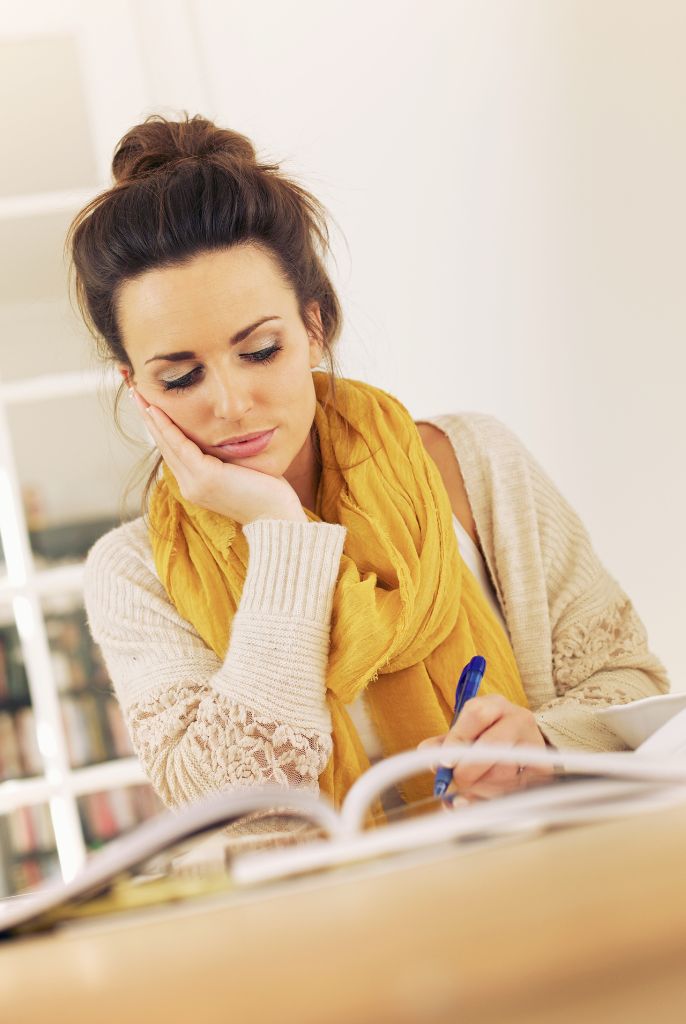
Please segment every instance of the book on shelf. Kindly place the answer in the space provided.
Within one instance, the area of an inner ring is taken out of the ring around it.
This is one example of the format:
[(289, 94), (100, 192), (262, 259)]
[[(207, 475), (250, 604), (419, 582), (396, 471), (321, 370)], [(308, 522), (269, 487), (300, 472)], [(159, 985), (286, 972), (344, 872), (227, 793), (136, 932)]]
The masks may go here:
[(8, 815), (8, 830), (10, 843), (13, 854), (22, 855), (55, 850), (55, 840), (48, 806), (43, 804), (17, 808)]
[(21, 707), (14, 712), (0, 711), (0, 782), (12, 779), (42, 775), (42, 761), (38, 747), (34, 713), (32, 707)]
[(0, 781), (20, 777), (23, 773), (18, 738), (14, 723), (14, 716), (9, 712), (0, 710)]
[[(126, 727), (98, 648), (92, 641), (83, 609), (77, 608), (65, 613), (46, 615), (50, 653), (66, 741), (72, 767), (79, 767), (132, 755), (133, 751)], [(43, 767), (37, 742), (34, 712), (30, 705), (30, 698), (18, 635), (15, 628), (0, 629), (0, 781), (21, 777), (42, 775)]]
[(134, 756), (134, 751), (129, 733), (125, 725), (120, 705), (113, 695), (107, 698), (103, 703), (111, 738), (114, 755), (119, 758)]
[(10, 696), (9, 695), (8, 670), (5, 640), (3, 634), (0, 632), (0, 702)]
[(59, 865), (49, 809), (46, 804), (18, 808), (0, 818), (0, 892), (4, 896), (59, 875)]
[(27, 679), (22, 659), (19, 638), (15, 628), (0, 628), (0, 781), (42, 774), (42, 761), (38, 747), (34, 713), (31, 706)]
[(25, 776), (40, 776), (43, 771), (42, 759), (38, 745), (34, 711), (32, 707), (28, 706), (17, 709), (14, 714), (14, 725), (18, 743), (22, 769)]
[(80, 767), (109, 760), (113, 753), (111, 746), (107, 741), (95, 696), (91, 693), (61, 696), (60, 706), (71, 766)]
[[(53, 878), (59, 874), (58, 857), (49, 806), (45, 803), (16, 808), (0, 817), (0, 895), (7, 895), (37, 884), (47, 878)], [(76, 798), (86, 843), (89, 849), (96, 850), (115, 837), (126, 833), (163, 809), (163, 804), (148, 783), (84, 795)]]
[(162, 810), (164, 805), (147, 783), (123, 788), (84, 794), (78, 798), (79, 811), (87, 844), (91, 848), (99, 847), (116, 836), (121, 835)]
[(29, 698), (28, 680), (23, 662), (20, 642), (16, 627), (12, 626), (5, 626), (0, 628), (0, 706), (4, 701), (16, 703), (27, 702)]
[(469, 848), (470, 844), (537, 833), (548, 827), (562, 827), (686, 803), (686, 761), (630, 752), (590, 754), (529, 747), (461, 745), (444, 746), (441, 753), (471, 763), (493, 762), (553, 767), (552, 781), (484, 801), (455, 800), (446, 813), (446, 801), (426, 801), (379, 817), (379, 800), (388, 788), (433, 766), (436, 749), (413, 750), (387, 758), (371, 766), (350, 789), (338, 811), (326, 799), (307, 792), (273, 786), (238, 787), (159, 814), (95, 853), (78, 875), (67, 883), (47, 882), (33, 891), (0, 903), (0, 938), (97, 916), (202, 895), (224, 897), (241, 888), (312, 871), (340, 869), (349, 864), (375, 858), (391, 860), (422, 850), (433, 854), (447, 843)]
[(37, 885), (48, 879), (55, 877), (59, 872), (58, 856), (56, 850), (45, 853), (37, 854), (23, 858), (19, 861), (12, 864), (10, 874), (10, 883), (14, 889), (18, 890)]

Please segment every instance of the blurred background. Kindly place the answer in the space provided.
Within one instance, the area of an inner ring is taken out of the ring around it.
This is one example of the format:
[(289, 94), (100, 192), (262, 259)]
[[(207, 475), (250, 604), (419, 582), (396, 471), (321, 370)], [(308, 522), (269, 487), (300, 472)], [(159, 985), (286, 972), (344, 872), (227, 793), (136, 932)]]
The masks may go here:
[[(68, 223), (89, 198), (110, 184), (110, 160), (119, 137), (150, 113), (199, 113), (251, 137), (262, 159), (276, 160), (322, 200), (332, 213), (333, 273), (346, 318), (337, 358), (344, 373), (394, 392), (416, 417), (472, 409), (495, 414), (520, 436), (581, 516), (604, 563), (630, 595), (677, 689), (686, 689), (686, 656), (679, 642), (686, 609), (686, 468), (684, 242), (686, 235), (686, 74), (683, 56), (686, 8), (682, 0), (322, 0), (227, 2), (216, 0), (7, 1), (0, 1), (0, 97), (3, 113), (0, 172), (0, 513), (7, 559), (0, 591), (0, 894), (16, 891), (59, 869), (68, 878), (90, 850), (158, 808), (130, 750), (98, 653), (89, 642), (79, 591), (81, 561), (92, 541), (119, 519), (125, 484), (146, 447), (125, 443), (112, 425), (113, 380), (97, 365), (91, 340), (69, 304), (63, 246)], [(124, 426), (136, 437), (138, 419), (123, 409)], [(138, 514), (135, 489), (123, 511)]]

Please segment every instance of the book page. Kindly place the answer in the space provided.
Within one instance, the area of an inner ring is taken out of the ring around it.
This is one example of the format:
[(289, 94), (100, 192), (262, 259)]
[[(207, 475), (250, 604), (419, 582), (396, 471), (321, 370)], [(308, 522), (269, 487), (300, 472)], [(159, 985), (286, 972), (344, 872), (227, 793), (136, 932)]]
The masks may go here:
[(647, 754), (654, 757), (663, 756), (671, 758), (686, 757), (686, 709), (683, 709), (653, 733), (636, 749), (635, 753), (641, 755)]

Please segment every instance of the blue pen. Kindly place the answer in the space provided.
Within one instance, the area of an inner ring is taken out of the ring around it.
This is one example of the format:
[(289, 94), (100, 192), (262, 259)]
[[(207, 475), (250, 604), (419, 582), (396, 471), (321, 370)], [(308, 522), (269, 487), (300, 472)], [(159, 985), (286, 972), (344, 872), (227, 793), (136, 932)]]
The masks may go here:
[[(463, 669), (456, 687), (454, 712), (450, 725), (450, 729), (454, 726), (465, 703), (470, 699), (476, 696), (486, 669), (486, 662), (484, 658), (478, 655), (473, 657)], [(438, 769), (434, 783), (434, 797), (442, 797), (446, 791), (452, 780), (453, 768), (444, 766)]]

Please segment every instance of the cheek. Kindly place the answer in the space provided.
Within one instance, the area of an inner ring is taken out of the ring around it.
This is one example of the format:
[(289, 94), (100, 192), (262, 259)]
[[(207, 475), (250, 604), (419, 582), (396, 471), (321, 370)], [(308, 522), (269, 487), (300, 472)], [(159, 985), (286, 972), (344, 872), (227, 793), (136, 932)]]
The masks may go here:
[(191, 436), (207, 417), (207, 399), (192, 393), (192, 389), (187, 393), (166, 392), (155, 387), (140, 387), (139, 391), (147, 401), (159, 408), (185, 433)]
[(292, 360), (279, 379), (278, 388), (282, 396), (287, 395), (288, 404), (292, 407), (297, 407), (302, 411), (309, 410), (309, 396), (314, 394), (314, 385), (312, 379), (312, 372), (305, 353), (298, 353), (298, 358)]

